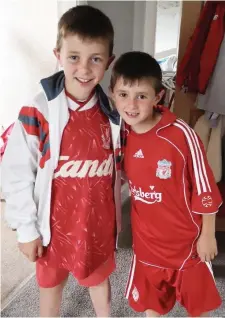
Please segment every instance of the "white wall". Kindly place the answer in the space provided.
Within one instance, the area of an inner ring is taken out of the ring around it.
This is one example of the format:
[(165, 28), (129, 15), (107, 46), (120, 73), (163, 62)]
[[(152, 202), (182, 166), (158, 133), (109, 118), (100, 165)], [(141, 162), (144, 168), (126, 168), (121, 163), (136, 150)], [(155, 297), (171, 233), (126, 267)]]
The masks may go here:
[[(111, 20), (114, 27), (115, 34), (115, 38), (114, 53), (118, 57), (124, 52), (132, 50), (133, 46), (133, 35), (134, 13), (134, 1), (90, 1), (89, 4), (99, 9), (105, 13)], [(111, 67), (110, 70), (106, 72), (105, 76), (101, 84), (107, 93), (110, 77), (110, 73)]]
[(134, 14), (133, 33), (133, 50), (142, 50), (143, 48), (144, 42), (143, 44), (144, 36), (144, 26), (145, 16), (146, 2), (144, 1), (135, 1), (134, 4)]
[(19, 110), (29, 95), (35, 94), (38, 88), (38, 83), (41, 78), (49, 75), (55, 70), (56, 64), (55, 58), (52, 51), (54, 47), (56, 39), (56, 31), (58, 15), (57, 10), (57, 0), (6, 0), (0, 1), (1, 41), (0, 59), (1, 63), (0, 82), (0, 124), (6, 127), (16, 119)]
[(85, 0), (54, 0), (57, 1), (58, 5), (58, 18), (59, 20), (63, 13), (64, 13), (71, 8), (77, 5), (86, 5), (89, 3)]
[(179, 34), (180, 26), (182, 1), (164, 1), (160, 0), (158, 1), (135, 1), (134, 4), (133, 46), (133, 50), (142, 50), (149, 53), (153, 55), (157, 58), (161, 58), (167, 56), (171, 54), (177, 54), (178, 48)]
[(179, 35), (181, 15), (181, 9), (182, 3), (179, 1), (159, 1), (157, 5), (157, 14), (156, 31), (155, 52), (155, 56), (160, 58), (172, 54), (177, 54)]

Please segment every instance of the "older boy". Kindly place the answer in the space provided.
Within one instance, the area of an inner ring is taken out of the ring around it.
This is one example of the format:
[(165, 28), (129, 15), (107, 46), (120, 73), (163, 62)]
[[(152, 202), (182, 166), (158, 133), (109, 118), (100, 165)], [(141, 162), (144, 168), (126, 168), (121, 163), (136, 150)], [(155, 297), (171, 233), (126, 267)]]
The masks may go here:
[[(120, 191), (119, 172), (114, 170), (116, 157), (120, 150), (115, 151), (116, 145), (119, 146), (119, 115), (111, 111), (109, 103), (99, 84), (113, 59), (113, 46), (114, 30), (109, 18), (100, 11), (90, 6), (77, 6), (66, 12), (59, 21), (57, 42), (54, 53), (63, 71), (41, 81), (41, 92), (21, 109), (19, 116), (9, 140), (2, 164), (3, 189), (6, 200), (6, 217), (11, 227), (17, 229), (19, 248), (30, 261), (37, 261), (37, 280), (40, 287), (40, 314), (47, 317), (59, 315), (63, 287), (67, 280), (70, 271), (81, 285), (89, 287), (91, 297), (97, 316), (108, 316), (110, 308), (110, 287), (108, 278), (115, 268), (114, 255), (116, 226), (120, 228), (120, 209), (119, 195)], [(113, 137), (110, 130), (114, 125)]]

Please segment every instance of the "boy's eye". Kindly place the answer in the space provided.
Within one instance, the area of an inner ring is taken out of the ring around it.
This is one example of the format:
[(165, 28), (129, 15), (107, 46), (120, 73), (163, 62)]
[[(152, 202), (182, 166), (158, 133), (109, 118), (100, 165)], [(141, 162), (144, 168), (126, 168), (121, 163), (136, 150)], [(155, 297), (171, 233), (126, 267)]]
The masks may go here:
[(144, 95), (140, 95), (139, 94), (138, 99), (145, 99), (148, 98)]
[(78, 58), (78, 56), (70, 56), (69, 59), (73, 61), (76, 61)]
[(97, 57), (93, 57), (92, 59), (94, 63), (97, 63), (101, 62), (101, 58)]
[(125, 93), (119, 93), (119, 97), (122, 97), (123, 98), (127, 96), (127, 94)]

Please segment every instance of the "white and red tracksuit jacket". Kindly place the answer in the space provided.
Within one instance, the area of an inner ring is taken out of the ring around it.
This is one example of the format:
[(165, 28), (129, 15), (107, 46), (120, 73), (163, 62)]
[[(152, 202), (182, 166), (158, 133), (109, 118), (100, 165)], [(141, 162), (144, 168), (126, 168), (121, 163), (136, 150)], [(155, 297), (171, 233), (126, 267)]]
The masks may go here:
[[(16, 229), (19, 242), (29, 242), (41, 236), (43, 241), (44, 247), (48, 245), (51, 237), (50, 228), (50, 214), (52, 181), (54, 177), (54, 172), (58, 165), (62, 136), (69, 119), (69, 112), (67, 100), (64, 87), (64, 72), (58, 72), (51, 77), (41, 80), (41, 92), (21, 110), (10, 137), (3, 157), (2, 166), (2, 189), (4, 197), (6, 201), (6, 209), (5, 213), (6, 219), (11, 228)], [(120, 137), (120, 119), (118, 114), (111, 110), (107, 96), (105, 95), (100, 86), (96, 86), (96, 92), (102, 112), (109, 118), (112, 136), (115, 164), (115, 179), (114, 194), (116, 209), (116, 215), (117, 231), (120, 231), (121, 225), (121, 181), (120, 160), (121, 156)]]

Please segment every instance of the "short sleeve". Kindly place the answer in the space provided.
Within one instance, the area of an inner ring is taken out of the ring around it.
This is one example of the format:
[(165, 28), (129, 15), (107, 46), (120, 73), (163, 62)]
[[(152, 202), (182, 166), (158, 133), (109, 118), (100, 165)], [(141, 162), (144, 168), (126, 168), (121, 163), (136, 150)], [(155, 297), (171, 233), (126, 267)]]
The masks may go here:
[(192, 131), (193, 135), (192, 144), (192, 149), (188, 156), (188, 168), (191, 181), (192, 188), (191, 199), (191, 207), (193, 213), (202, 214), (212, 214), (218, 212), (219, 208), (222, 204), (222, 198), (219, 189), (217, 185), (212, 171), (209, 165), (206, 155), (204, 147), (200, 139), (196, 133)]

